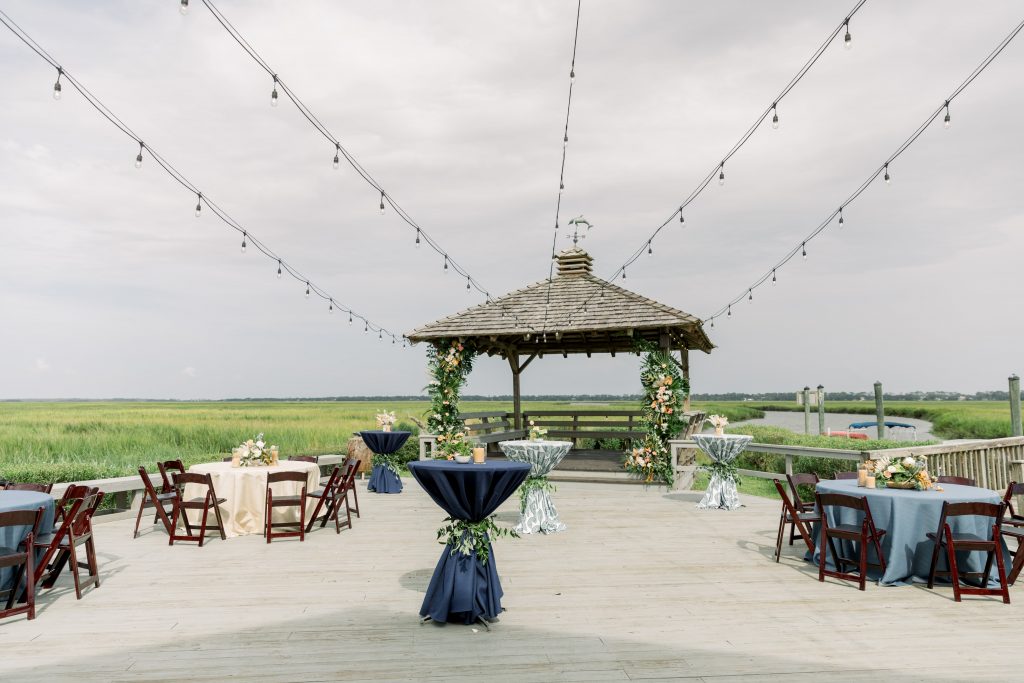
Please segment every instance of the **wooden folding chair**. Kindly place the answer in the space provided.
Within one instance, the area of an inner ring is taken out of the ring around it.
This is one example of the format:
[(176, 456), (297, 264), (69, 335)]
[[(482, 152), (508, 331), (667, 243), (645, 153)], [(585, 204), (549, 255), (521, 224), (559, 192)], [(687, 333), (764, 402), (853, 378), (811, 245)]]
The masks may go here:
[(59, 524), (55, 524), (51, 533), (47, 534), (36, 535), (34, 545), (37, 555), (34, 562), (34, 584), (40, 584), (63, 545), (66, 545), (68, 535), (71, 531), (72, 525), (76, 520), (87, 499), (83, 498), (72, 498), (63, 515)]
[(297, 455), (293, 455), (288, 458), (289, 461), (297, 461), (313, 463), (315, 464), (318, 463), (318, 456)]
[(175, 473), (185, 474), (187, 470), (180, 459), (170, 460), (156, 463), (162, 479), (162, 493), (174, 492), (175, 488), (172, 478)]
[(970, 478), (950, 475), (940, 475), (936, 480), (938, 484), (948, 484), (968, 486), (977, 486), (976, 481)]
[[(1010, 604), (1007, 578), (1002, 555), (1001, 526), (1005, 509), (1005, 503), (964, 502), (954, 503), (946, 501), (943, 506), (937, 531), (926, 536), (935, 543), (928, 580), (928, 588), (933, 589), (935, 576), (947, 576), (953, 584), (955, 602), (961, 602), (961, 595), (1000, 596), (1004, 604)], [(991, 539), (971, 533), (953, 533), (948, 519), (960, 516), (978, 516), (993, 519)], [(960, 572), (955, 554), (959, 552), (985, 552), (987, 556), (984, 572)], [(999, 583), (999, 588), (988, 588), (988, 577), (995, 562)], [(938, 557), (945, 546), (948, 571), (937, 571)], [(978, 585), (968, 584), (969, 588), (962, 587), (961, 582), (967, 583), (969, 576), (978, 576)]]
[(1014, 584), (1024, 565), (1024, 516), (1016, 513), (1013, 503), (1014, 497), (1024, 495), (1024, 484), (1011, 481), (1003, 498), (1006, 511), (1002, 520), (1001, 536), (1008, 542), (1014, 539), (1017, 543), (1016, 548), (1009, 550), (1013, 560), (1007, 580), (1008, 584)]
[(834, 472), (834, 480), (850, 480), (858, 478), (858, 474), (855, 470), (854, 472)]
[[(814, 488), (820, 480), (817, 474), (813, 473), (786, 474), (786, 476), (792, 496), (793, 507), (799, 512), (804, 513), (812, 513), (816, 510), (814, 499), (804, 502), (799, 492), (799, 486), (803, 485), (812, 487), (812, 497)], [(801, 537), (796, 534), (795, 523), (790, 523), (789, 545), (793, 545), (795, 538)]]
[[(268, 544), (275, 538), (292, 537), (298, 536), (300, 541), (304, 541), (306, 526), (305, 516), (307, 485), (308, 478), (305, 472), (285, 471), (268, 473), (265, 506), (265, 537)], [(282, 507), (299, 507), (299, 522), (282, 522), (274, 523), (272, 519), (273, 511)], [(273, 492), (273, 484), (282, 482), (292, 482), (301, 483), (301, 493), (297, 495), (281, 495), (275, 496)], [(293, 526), (298, 528), (293, 531), (273, 532), (274, 527)]]
[[(12, 547), (0, 547), (0, 568), (10, 568), (14, 570), (11, 587), (7, 591), (6, 606), (0, 610), (0, 619), (10, 616), (26, 613), (29, 620), (35, 619), (35, 583), (34, 546), (45, 511), (43, 506), (35, 510), (20, 510), (0, 512), (0, 527), (29, 527), (29, 531), (21, 542)], [(22, 592), (25, 597), (25, 605), (15, 607), (15, 602)], [(24, 589), (20, 588), (24, 581)]]
[[(868, 563), (867, 559), (869, 543), (874, 547), (878, 560), (877, 566), (884, 572), (886, 565), (880, 542), (886, 530), (876, 529), (866, 498), (834, 493), (816, 493), (817, 506), (821, 517), (819, 552), (819, 581), (824, 582), (826, 576), (858, 582), (860, 591), (865, 591)], [(829, 524), (827, 510), (831, 507), (851, 509), (864, 515), (860, 524)], [(834, 542), (835, 538), (858, 543), (858, 556), (857, 560), (846, 558), (839, 553)], [(826, 569), (828, 550), (831, 551), (836, 570)], [(846, 572), (842, 571), (844, 565), (857, 565), (859, 573)]]
[(157, 493), (144, 466), (139, 466), (139, 476), (144, 486), (143, 493), (143, 498), (140, 504), (133, 537), (138, 538), (139, 528), (142, 517), (146, 508), (155, 508), (154, 524), (160, 519), (169, 535), (173, 535), (173, 523), (167, 512), (166, 505), (172, 505), (172, 514), (174, 509), (173, 505), (178, 496), (177, 491), (172, 489), (168, 492)]
[[(222, 540), (226, 540), (226, 536), (219, 505), (225, 503), (226, 499), (217, 497), (210, 473), (203, 474), (186, 472), (173, 474), (173, 485), (177, 494), (174, 499), (171, 530), (169, 545), (173, 545), (176, 540), (181, 541), (198, 542), (199, 547), (203, 546), (207, 528), (209, 511), (213, 509), (217, 522), (215, 527), (220, 533)], [(194, 535), (186, 510), (202, 510), (199, 535)], [(200, 497), (189, 499), (184, 498), (184, 489), (187, 484), (194, 484), (205, 488), (204, 494)], [(177, 533), (179, 517), (184, 522), (187, 534), (182, 535)]]
[[(66, 565), (71, 566), (77, 599), (82, 599), (82, 583), (99, 588), (100, 582), (93, 532), (91, 522), (92, 518), (102, 502), (104, 495), (101, 491), (87, 496), (69, 520), (68, 533), (58, 542), (57, 551), (49, 565), (45, 569), (41, 577), (43, 588), (52, 588)], [(79, 562), (76, 548), (84, 544), (86, 554), (85, 563)], [(88, 577), (82, 580), (79, 569), (87, 569)]]
[(782, 501), (782, 507), (776, 543), (775, 560), (779, 562), (781, 554), (783, 538), (786, 524), (790, 524), (791, 528), (790, 535), (793, 539), (792, 527), (798, 527), (800, 532), (796, 537), (804, 540), (809, 552), (813, 553), (814, 549), (813, 539), (810, 532), (812, 524), (820, 521), (820, 516), (813, 511), (803, 512), (798, 509), (790, 499), (784, 486), (779, 479), (773, 480)]
[(348, 458), (345, 463), (345, 468), (352, 468), (346, 474), (347, 483), (345, 491), (345, 497), (347, 507), (348, 505), (348, 493), (351, 491), (354, 501), (354, 505), (350, 507), (355, 513), (357, 518), (361, 518), (358, 500), (357, 490), (355, 482), (355, 478), (361, 463), (360, 459), (354, 458)]
[(74, 499), (83, 499), (99, 492), (98, 487), (71, 484), (66, 488), (61, 498), (55, 502), (54, 519), (54, 526), (60, 523), (65, 513)]

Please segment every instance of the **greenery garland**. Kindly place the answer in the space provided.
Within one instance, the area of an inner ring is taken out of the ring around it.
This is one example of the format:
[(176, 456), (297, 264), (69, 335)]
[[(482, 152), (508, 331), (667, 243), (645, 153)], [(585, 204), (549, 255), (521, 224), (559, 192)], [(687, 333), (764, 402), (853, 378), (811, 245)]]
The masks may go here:
[(528, 496), (531, 491), (537, 490), (546, 491), (553, 494), (558, 488), (552, 483), (551, 483), (546, 475), (534, 476), (530, 475), (519, 488), (520, 504), (520, 511), (525, 513)]
[(723, 481), (732, 481), (738, 484), (742, 483), (738, 474), (738, 466), (733, 462), (725, 462), (713, 461), (706, 464), (700, 465), (698, 469), (708, 472), (712, 476), (717, 475)]
[(374, 454), (372, 460), (373, 466), (381, 466), (391, 471), (397, 476), (399, 476), (399, 466), (405, 463), (405, 459), (398, 456), (397, 452), (390, 454)]
[(476, 352), (468, 345), (454, 339), (438, 341), (427, 349), (428, 369), (431, 379), (426, 389), (431, 399), (431, 405), (427, 418), (427, 427), (430, 432), (437, 435), (438, 451), (441, 458), (457, 452), (469, 455), (469, 447), (465, 440), (464, 426), (459, 417), (459, 401), (460, 391), (472, 369), (473, 362)]
[(637, 339), (635, 349), (643, 354), (640, 376), (644, 392), (641, 421), (645, 435), (641, 444), (626, 452), (624, 466), (626, 470), (643, 477), (648, 483), (655, 480), (671, 484), (674, 478), (668, 442), (684, 428), (685, 424), (681, 416), (683, 400), (689, 393), (689, 383), (681, 374), (678, 365), (668, 352), (647, 341)]
[(437, 538), (439, 543), (451, 547), (451, 556), (458, 552), (466, 556), (476, 554), (478, 560), (485, 566), (489, 560), (490, 540), (504, 537), (519, 538), (518, 534), (512, 529), (498, 527), (494, 522), (495, 514), (478, 522), (474, 522), (448, 517), (443, 520), (448, 523), (437, 530)]

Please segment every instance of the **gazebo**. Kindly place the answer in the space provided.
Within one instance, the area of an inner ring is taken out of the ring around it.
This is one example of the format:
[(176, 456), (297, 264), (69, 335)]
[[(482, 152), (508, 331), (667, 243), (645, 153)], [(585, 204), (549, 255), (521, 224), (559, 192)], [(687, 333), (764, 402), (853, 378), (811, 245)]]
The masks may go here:
[[(557, 255), (557, 275), (490, 301), (449, 316), (414, 330), (405, 336), (412, 342), (440, 343), (444, 339), (470, 341), (478, 352), (507, 359), (512, 373), (515, 428), (522, 428), (520, 375), (535, 358), (551, 355), (610, 353), (634, 353), (636, 339), (643, 339), (669, 352), (678, 351), (682, 376), (689, 380), (689, 349), (710, 353), (714, 346), (706, 334), (699, 318), (607, 282), (593, 275), (593, 259), (585, 250), (575, 246)], [(689, 409), (689, 398), (684, 409)]]

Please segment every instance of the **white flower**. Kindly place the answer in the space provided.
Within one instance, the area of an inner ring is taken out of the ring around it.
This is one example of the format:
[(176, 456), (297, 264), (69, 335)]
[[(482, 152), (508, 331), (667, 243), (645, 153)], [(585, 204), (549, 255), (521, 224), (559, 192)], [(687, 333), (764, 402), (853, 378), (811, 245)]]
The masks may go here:
[(916, 463), (913, 457), (907, 457), (903, 458), (902, 463), (904, 467), (913, 467)]
[(893, 473), (897, 472), (897, 467), (892, 465), (891, 465), (886, 468), (886, 472)]

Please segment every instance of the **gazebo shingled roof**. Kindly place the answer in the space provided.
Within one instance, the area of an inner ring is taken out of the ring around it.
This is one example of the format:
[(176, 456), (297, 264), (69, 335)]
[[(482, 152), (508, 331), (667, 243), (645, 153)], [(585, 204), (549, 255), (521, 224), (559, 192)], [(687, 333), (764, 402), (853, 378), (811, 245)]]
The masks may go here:
[(421, 327), (405, 335), (412, 342), (431, 342), (446, 338), (471, 339), (478, 350), (491, 355), (533, 354), (620, 353), (634, 352), (634, 339), (642, 338), (669, 350), (697, 349), (709, 353), (714, 346), (704, 331), (699, 318), (606, 282), (592, 274), (593, 259), (582, 249), (573, 247), (558, 254), (558, 275), (549, 283), (545, 280)]

